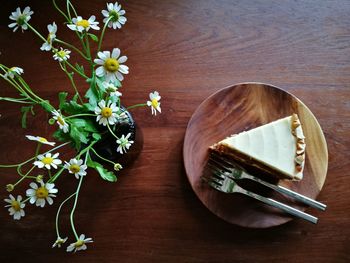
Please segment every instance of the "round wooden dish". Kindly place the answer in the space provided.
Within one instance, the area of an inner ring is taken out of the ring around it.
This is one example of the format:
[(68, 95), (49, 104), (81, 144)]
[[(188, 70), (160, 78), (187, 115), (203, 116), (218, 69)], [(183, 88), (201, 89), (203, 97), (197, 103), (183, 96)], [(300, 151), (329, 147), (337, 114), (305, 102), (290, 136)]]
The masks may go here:
[[(259, 126), (292, 114), (297, 113), (301, 121), (306, 139), (306, 160), (303, 180), (299, 182), (279, 181), (280, 184), (302, 194), (315, 199), (322, 188), (326, 177), (328, 162), (328, 155), (326, 141), (318, 121), (312, 113), (299, 99), (283, 90), (271, 85), (259, 83), (243, 83), (222, 89), (205, 100), (197, 109), (189, 122), (186, 132), (183, 151), (185, 169), (191, 186), (204, 205), (213, 213), (228, 222), (246, 227), (261, 228), (276, 226), (291, 221), (293, 217), (248, 197), (238, 194), (224, 194), (211, 188), (200, 179), (208, 157), (208, 147), (230, 135)], [(273, 198), (302, 210), (308, 208), (272, 191), (267, 194)]]

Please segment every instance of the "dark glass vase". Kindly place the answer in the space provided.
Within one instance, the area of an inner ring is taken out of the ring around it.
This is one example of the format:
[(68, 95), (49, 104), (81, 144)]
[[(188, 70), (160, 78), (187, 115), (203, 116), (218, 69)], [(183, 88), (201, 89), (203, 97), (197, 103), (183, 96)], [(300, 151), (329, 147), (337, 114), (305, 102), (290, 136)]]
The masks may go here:
[[(93, 147), (99, 155), (111, 161), (121, 164), (124, 168), (130, 166), (137, 158), (141, 151), (143, 147), (143, 135), (141, 129), (138, 127), (129, 111), (128, 112), (123, 106), (122, 109), (125, 113), (127, 117), (124, 122), (115, 124), (111, 126), (115, 133), (118, 137), (125, 136), (129, 133), (131, 133), (129, 140), (133, 140), (134, 142), (126, 153), (121, 154), (117, 151), (118, 145), (116, 141), (117, 140), (108, 130), (105, 126), (100, 125), (100, 130), (102, 137), (100, 141), (93, 146)], [(92, 159), (103, 163), (103, 161), (92, 153), (91, 156)]]

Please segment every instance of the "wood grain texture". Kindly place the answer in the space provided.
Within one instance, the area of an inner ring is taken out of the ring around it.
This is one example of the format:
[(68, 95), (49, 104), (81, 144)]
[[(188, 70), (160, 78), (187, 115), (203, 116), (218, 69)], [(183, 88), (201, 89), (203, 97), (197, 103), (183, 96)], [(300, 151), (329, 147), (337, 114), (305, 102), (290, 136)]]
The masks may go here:
[[(186, 172), (192, 187), (198, 197), (209, 210), (226, 221), (244, 227), (263, 228), (275, 226), (291, 221), (292, 217), (269, 207), (249, 197), (240, 195), (227, 195), (214, 190), (201, 180), (201, 176), (208, 172), (206, 165), (208, 160), (208, 147), (227, 137), (291, 115), (297, 113), (302, 124), (307, 147), (305, 167), (303, 180), (299, 182), (293, 182), (282, 179), (279, 184), (309, 197), (316, 198), (322, 187), (326, 178), (328, 159), (327, 145), (321, 128), (311, 111), (296, 97), (276, 87), (261, 83), (243, 83), (222, 89), (208, 98), (197, 108), (188, 124), (185, 136), (183, 153)], [(266, 195), (274, 199), (290, 205), (298, 209), (304, 210), (307, 208), (294, 203), (288, 198), (281, 199), (280, 194), (269, 190)], [(256, 176), (261, 177), (261, 172), (254, 171)], [(253, 187), (259, 190), (259, 185)]]
[[(54, 218), (58, 203), (76, 188), (76, 182), (63, 178), (58, 184), (60, 191), (54, 206), (43, 209), (28, 207), (26, 218), (17, 223), (10, 219), (6, 209), (0, 209), (0, 262), (149, 262), (350, 262), (350, 176), (350, 133), (350, 3), (344, 0), (326, 1), (287, 1), (175, 0), (120, 1), (127, 13), (128, 22), (119, 32), (107, 31), (104, 49), (109, 50), (118, 46), (129, 58), (130, 73), (123, 83), (123, 98), (126, 105), (142, 102), (146, 99), (150, 90), (158, 90), (162, 96), (162, 114), (153, 119), (149, 111), (135, 110), (133, 115), (142, 129), (144, 137), (143, 151), (133, 165), (121, 174), (116, 184), (106, 183), (92, 173), (85, 179), (76, 214), (77, 230), (95, 239), (86, 252), (69, 255), (62, 250), (51, 249), (50, 245), (55, 239)], [(294, 94), (306, 104), (316, 116), (325, 133), (329, 149), (329, 166), (327, 179), (318, 199), (328, 205), (327, 213), (310, 210), (321, 220), (317, 227), (297, 220), (275, 228), (263, 230), (251, 230), (229, 224), (211, 214), (195, 195), (186, 177), (182, 161), (182, 146), (187, 123), (197, 106), (212, 93), (230, 85), (247, 81), (255, 81), (274, 84)], [(50, 1), (30, 0), (3, 0), (0, 9), (0, 60), (5, 64), (22, 66), (25, 71), (24, 76), (39, 94), (57, 103), (56, 92), (63, 90), (71, 91), (69, 83), (49, 54), (39, 50), (41, 43), (31, 32), (13, 33), (7, 27), (9, 14), (18, 6), (30, 5), (35, 12), (31, 21), (42, 32), (47, 32), (46, 25), (54, 20), (59, 25), (58, 36), (79, 45), (79, 41), (63, 26), (61, 17), (53, 13)], [(49, 136), (53, 130), (42, 121), (47, 117), (39, 114), (36, 118), (30, 118), (27, 131), (20, 128), (18, 104), (0, 103), (0, 131), (1, 163), (17, 162), (19, 156), (24, 159), (31, 155), (35, 146), (25, 141), (24, 134)], [(78, 11), (84, 18), (94, 13), (101, 22), (99, 11), (106, 6), (103, 1), (91, 0), (80, 4)], [(0, 170), (0, 186), (13, 181), (14, 175), (10, 170)], [(15, 94), (1, 80), (1, 96)], [(63, 211), (67, 234), (72, 241), (68, 226), (69, 207)], [(87, 84), (77, 78), (81, 90), (87, 89)], [(7, 194), (3, 189), (0, 193), (1, 201)], [(16, 194), (22, 193), (27, 186), (23, 186)]]

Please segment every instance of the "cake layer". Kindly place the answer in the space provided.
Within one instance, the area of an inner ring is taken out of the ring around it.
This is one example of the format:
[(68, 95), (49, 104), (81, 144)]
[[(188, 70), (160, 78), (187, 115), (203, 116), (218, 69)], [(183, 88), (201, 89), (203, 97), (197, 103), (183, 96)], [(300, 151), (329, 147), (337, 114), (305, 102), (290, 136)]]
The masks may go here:
[(252, 165), (270, 173), (280, 178), (286, 178), (296, 180), (301, 180), (303, 175), (305, 143), (304, 137), (298, 117), (295, 113), (294, 115), (280, 119), (256, 128), (234, 135), (223, 140), (210, 148), (229, 155), (233, 158), (242, 162), (246, 161), (248, 165)]

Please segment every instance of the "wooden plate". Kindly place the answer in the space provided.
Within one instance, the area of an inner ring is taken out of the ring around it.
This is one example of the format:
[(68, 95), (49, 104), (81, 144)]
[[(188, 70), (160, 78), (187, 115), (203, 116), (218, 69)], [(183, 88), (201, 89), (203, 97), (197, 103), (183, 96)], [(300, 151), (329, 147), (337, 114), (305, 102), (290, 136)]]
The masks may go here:
[[(190, 183), (197, 196), (210, 211), (226, 221), (235, 224), (246, 227), (261, 228), (276, 226), (288, 222), (294, 218), (251, 198), (238, 194), (225, 194), (212, 189), (200, 179), (208, 157), (208, 147), (230, 135), (259, 126), (297, 112), (301, 121), (306, 139), (306, 160), (303, 180), (299, 182), (279, 181), (280, 184), (302, 194), (315, 199), (322, 188), (326, 177), (328, 162), (327, 146), (323, 132), (317, 120), (310, 110), (297, 98), (289, 93), (275, 86), (259, 83), (243, 83), (222, 89), (209, 97), (198, 107), (189, 122), (186, 132), (183, 151), (185, 169)], [(271, 192), (267, 194), (277, 200), (284, 202), (301, 210), (308, 208), (289, 199), (275, 192)]]

